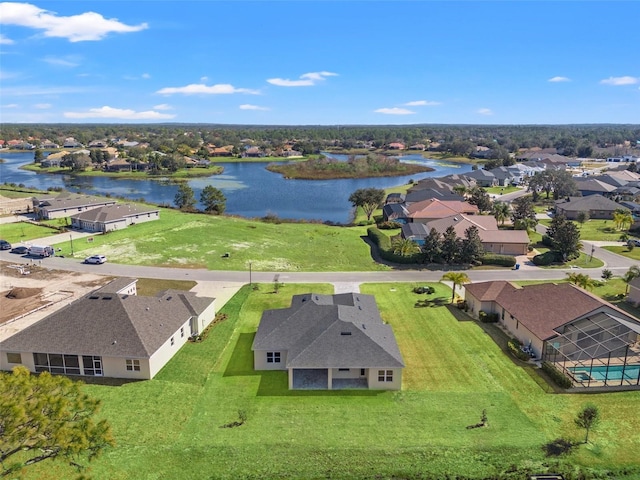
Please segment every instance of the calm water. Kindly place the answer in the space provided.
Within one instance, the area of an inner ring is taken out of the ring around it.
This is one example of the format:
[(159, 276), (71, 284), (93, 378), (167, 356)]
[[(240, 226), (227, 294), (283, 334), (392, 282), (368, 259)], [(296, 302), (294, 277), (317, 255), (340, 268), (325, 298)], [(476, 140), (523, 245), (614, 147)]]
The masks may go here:
[[(262, 217), (270, 212), (282, 218), (329, 221), (339, 223), (348, 223), (352, 217), (352, 208), (348, 198), (356, 189), (369, 187), (384, 188), (405, 184), (411, 179), (417, 180), (428, 177), (439, 177), (454, 173), (463, 173), (471, 171), (471, 166), (425, 159), (420, 155), (402, 156), (402, 161), (419, 163), (432, 167), (435, 171), (410, 176), (361, 179), (345, 179), (320, 181), (284, 179), (281, 175), (267, 171), (265, 163), (220, 163), (224, 168), (224, 174), (193, 179), (188, 182), (198, 199), (204, 186), (211, 185), (222, 190), (227, 199), (226, 213), (248, 217)], [(50, 187), (61, 187), (67, 190), (92, 194), (109, 194), (135, 200), (144, 199), (148, 202), (159, 204), (172, 204), (178, 186), (167, 181), (119, 179), (100, 177), (75, 177), (68, 175), (53, 175), (41, 174), (19, 169), (21, 165), (33, 162), (33, 152), (18, 153), (0, 153), (5, 162), (0, 164), (0, 183), (10, 182), (44, 190)], [(347, 156), (331, 155), (343, 161)]]

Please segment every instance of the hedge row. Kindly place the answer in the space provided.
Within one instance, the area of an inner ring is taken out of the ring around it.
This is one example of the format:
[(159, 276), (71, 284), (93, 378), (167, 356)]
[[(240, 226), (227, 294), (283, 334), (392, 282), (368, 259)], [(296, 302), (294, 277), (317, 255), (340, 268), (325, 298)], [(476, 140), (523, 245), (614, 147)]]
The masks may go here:
[(552, 363), (548, 362), (543, 362), (542, 366), (542, 370), (550, 376), (555, 383), (559, 386), (563, 388), (569, 388), (573, 386), (571, 379), (564, 374), (555, 367)]
[(530, 356), (521, 350), (521, 344), (515, 340), (514, 341), (513, 339), (509, 341), (507, 345), (510, 352), (517, 358), (523, 361), (528, 361)]
[(421, 262), (421, 255), (420, 253), (409, 256), (402, 256), (394, 253), (391, 248), (391, 239), (379, 229), (375, 227), (369, 227), (367, 230), (368, 236), (378, 247), (380, 255), (385, 260), (396, 263), (413, 264)]
[(499, 318), (499, 317), (498, 313), (488, 313), (484, 311), (480, 311), (479, 314), (479, 320), (483, 323), (494, 323), (498, 322)]
[(516, 258), (512, 256), (508, 255), (503, 255), (490, 253), (486, 253), (481, 258), (481, 263), (484, 265), (493, 265), (509, 267), (513, 267), (516, 263)]

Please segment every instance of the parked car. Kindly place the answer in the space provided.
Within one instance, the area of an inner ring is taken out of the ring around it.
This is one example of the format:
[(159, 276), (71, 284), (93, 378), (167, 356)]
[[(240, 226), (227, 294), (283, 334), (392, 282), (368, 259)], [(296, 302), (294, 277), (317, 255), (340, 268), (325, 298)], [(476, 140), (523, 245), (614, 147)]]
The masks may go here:
[(28, 249), (28, 253), (30, 256), (41, 257), (46, 257), (53, 256), (55, 253), (53, 247), (49, 246), (43, 246), (33, 245)]
[(106, 262), (107, 260), (106, 256), (98, 254), (99, 255), (94, 255), (86, 258), (83, 263), (90, 264), (102, 264)]
[(631, 239), (627, 241), (627, 245), (631, 246), (631, 245), (635, 247), (640, 246), (640, 240), (635, 239)]
[(18, 247), (13, 247), (10, 251), (10, 253), (18, 254), (23, 255), (27, 254), (29, 250), (29, 248), (25, 246), (16, 246)]
[(5, 240), (0, 240), (0, 250), (10, 250), (12, 247), (10, 243)]

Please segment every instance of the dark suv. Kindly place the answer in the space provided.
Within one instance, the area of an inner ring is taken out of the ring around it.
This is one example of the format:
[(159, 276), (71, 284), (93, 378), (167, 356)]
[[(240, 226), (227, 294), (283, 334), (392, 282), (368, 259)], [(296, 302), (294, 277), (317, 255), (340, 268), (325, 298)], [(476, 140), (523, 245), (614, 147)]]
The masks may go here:
[(12, 247), (10, 243), (5, 240), (0, 240), (0, 250), (10, 250)]

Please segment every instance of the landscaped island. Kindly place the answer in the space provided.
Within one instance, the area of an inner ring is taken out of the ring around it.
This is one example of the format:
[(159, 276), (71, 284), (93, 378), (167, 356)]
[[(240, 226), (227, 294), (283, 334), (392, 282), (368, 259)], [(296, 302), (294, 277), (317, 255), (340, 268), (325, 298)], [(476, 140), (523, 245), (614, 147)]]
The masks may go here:
[(306, 161), (284, 164), (271, 164), (267, 166), (268, 170), (282, 174), (287, 178), (297, 179), (318, 180), (349, 178), (360, 178), (410, 175), (423, 172), (433, 171), (434, 169), (423, 165), (404, 163), (396, 158), (382, 155), (369, 154), (363, 157), (352, 156), (346, 161), (340, 161), (335, 159), (324, 157), (317, 159), (310, 159)]

